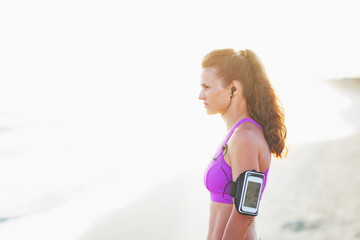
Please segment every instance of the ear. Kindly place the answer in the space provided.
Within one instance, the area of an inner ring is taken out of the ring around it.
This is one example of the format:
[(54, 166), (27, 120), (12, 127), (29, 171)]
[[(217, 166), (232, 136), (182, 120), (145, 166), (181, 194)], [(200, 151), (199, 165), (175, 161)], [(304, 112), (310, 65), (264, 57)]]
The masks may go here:
[(230, 85), (230, 89), (231, 89), (232, 96), (239, 95), (239, 94), (243, 95), (243, 88), (241, 83), (237, 80), (233, 80)]

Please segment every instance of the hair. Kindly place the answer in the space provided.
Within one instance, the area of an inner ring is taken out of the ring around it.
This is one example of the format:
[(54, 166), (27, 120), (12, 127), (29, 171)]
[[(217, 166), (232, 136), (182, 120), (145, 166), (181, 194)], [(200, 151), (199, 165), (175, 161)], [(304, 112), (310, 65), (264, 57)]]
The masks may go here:
[(216, 67), (218, 76), (222, 79), (223, 86), (228, 86), (233, 80), (237, 80), (242, 84), (244, 96), (246, 100), (248, 112), (251, 118), (260, 124), (264, 130), (264, 135), (266, 140), (269, 145), (271, 153), (277, 158), (284, 158), (287, 154), (287, 149), (285, 145), (287, 130), (285, 123), (285, 117), (283, 109), (268, 78), (262, 63), (253, 51), (247, 49), (236, 52), (232, 49), (219, 49), (209, 53), (203, 58), (202, 65), (203, 68), (212, 67)]

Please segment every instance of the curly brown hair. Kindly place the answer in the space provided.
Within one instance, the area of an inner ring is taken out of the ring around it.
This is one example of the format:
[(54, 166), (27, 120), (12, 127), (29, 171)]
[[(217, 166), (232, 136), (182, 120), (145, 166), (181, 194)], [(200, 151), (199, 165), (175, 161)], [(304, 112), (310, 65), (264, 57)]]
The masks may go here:
[(202, 68), (214, 67), (218, 70), (218, 75), (223, 81), (223, 86), (228, 86), (233, 80), (237, 80), (243, 85), (243, 91), (247, 104), (248, 112), (251, 118), (257, 122), (263, 127), (265, 138), (270, 147), (270, 151), (275, 157), (280, 158), (286, 157), (287, 151), (285, 144), (287, 129), (285, 125), (285, 117), (283, 109), (268, 78), (262, 63), (253, 51), (248, 49), (237, 52), (232, 49), (218, 49), (207, 54), (202, 61)]

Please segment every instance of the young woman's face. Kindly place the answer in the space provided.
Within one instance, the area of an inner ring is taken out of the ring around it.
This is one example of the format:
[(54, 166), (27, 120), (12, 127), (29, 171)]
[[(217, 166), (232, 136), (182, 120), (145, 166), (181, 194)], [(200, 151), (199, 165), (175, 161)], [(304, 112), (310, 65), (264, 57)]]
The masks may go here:
[(230, 98), (231, 92), (229, 88), (224, 88), (222, 84), (222, 80), (217, 75), (217, 69), (213, 67), (208, 68), (204, 68), (202, 73), (201, 80), (200, 84), (202, 89), (199, 95), (199, 99), (203, 101), (205, 107), (208, 114), (224, 113), (228, 107), (230, 102)]

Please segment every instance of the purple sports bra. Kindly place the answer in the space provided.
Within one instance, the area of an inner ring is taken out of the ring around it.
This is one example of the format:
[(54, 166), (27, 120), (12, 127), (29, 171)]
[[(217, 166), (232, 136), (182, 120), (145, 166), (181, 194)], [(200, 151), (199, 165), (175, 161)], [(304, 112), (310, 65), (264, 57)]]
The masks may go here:
[[(249, 118), (243, 119), (234, 126), (232, 130), (230, 130), (226, 137), (216, 152), (213, 159), (208, 166), (204, 178), (204, 183), (206, 187), (210, 192), (210, 197), (211, 201), (232, 204), (233, 200), (229, 193), (230, 189), (230, 183), (233, 181), (232, 176), (232, 170), (230, 166), (226, 162), (224, 158), (224, 154), (226, 154), (227, 148), (226, 144), (232, 135), (236, 128), (240, 125), (245, 122), (251, 122), (255, 124), (262, 129), (262, 128), (258, 123), (253, 120)], [(265, 188), (269, 169), (264, 172), (265, 177), (262, 189), (262, 194)]]

